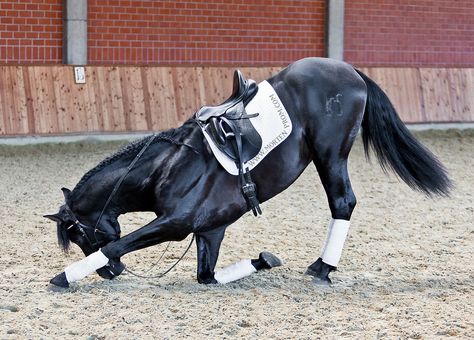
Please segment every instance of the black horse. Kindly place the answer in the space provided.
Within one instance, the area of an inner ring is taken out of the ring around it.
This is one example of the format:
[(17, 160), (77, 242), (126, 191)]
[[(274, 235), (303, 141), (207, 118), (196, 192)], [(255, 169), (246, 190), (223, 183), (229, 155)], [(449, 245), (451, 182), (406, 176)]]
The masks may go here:
[[(167, 241), (179, 241), (194, 233), (197, 245), (197, 279), (199, 283), (216, 283), (214, 270), (226, 228), (250, 210), (235, 177), (226, 172), (213, 156), (200, 128), (193, 118), (179, 127), (132, 143), (103, 161), (98, 166), (86, 173), (72, 191), (63, 188), (65, 203), (57, 214), (45, 216), (57, 222), (57, 233), (60, 246), (67, 251), (71, 241), (80, 247), (86, 256), (101, 250), (109, 263), (96, 270), (102, 277), (110, 279), (120, 274), (124, 267), (119, 258), (128, 253)], [(332, 221), (349, 221), (356, 202), (347, 171), (347, 159), (355, 138), (362, 126), (362, 137), (367, 157), (370, 145), (384, 169), (391, 169), (412, 188), (429, 195), (448, 195), (451, 185), (445, 169), (435, 157), (413, 137), (401, 121), (386, 95), (370, 78), (346, 63), (325, 58), (306, 58), (292, 64), (268, 80), (287, 110), (293, 125), (291, 135), (250, 172), (258, 190), (258, 201), (264, 202), (289, 187), (312, 161), (316, 167), (327, 195)], [(157, 217), (148, 224), (121, 238), (118, 215), (137, 211), (153, 211)], [(308, 267), (308, 273), (330, 283), (328, 275), (337, 264), (326, 263), (322, 257)], [(117, 181), (124, 179), (116, 193), (111, 196)], [(58, 285), (68, 285), (57, 277), (51, 281)], [(145, 150), (138, 160), (136, 156), (140, 150)], [(132, 169), (128, 168), (135, 159)]]

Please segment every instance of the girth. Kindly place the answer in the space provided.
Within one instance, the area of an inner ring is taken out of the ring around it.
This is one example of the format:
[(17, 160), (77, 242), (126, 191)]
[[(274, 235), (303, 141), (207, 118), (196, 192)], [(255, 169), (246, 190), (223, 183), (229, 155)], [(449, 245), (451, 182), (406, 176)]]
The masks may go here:
[(245, 110), (245, 106), (256, 94), (258, 90), (256, 82), (250, 79), (245, 79), (240, 71), (236, 70), (234, 73), (233, 91), (231, 96), (221, 104), (216, 106), (204, 106), (196, 112), (195, 119), (201, 127), (210, 137), (218, 148), (231, 159), (235, 162), (239, 173), (239, 183), (244, 197), (250, 210), (252, 210), (255, 216), (261, 212), (256, 194), (256, 185), (251, 179), (249, 170), (244, 168), (244, 163), (256, 156), (260, 150), (262, 145), (262, 139), (253, 126), (249, 118), (256, 117), (259, 113), (248, 115)]

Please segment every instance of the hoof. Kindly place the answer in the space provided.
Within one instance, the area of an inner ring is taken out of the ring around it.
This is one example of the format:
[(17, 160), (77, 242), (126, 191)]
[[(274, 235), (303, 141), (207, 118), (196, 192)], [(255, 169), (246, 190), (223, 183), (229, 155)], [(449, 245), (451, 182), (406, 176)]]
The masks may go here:
[(51, 278), (50, 283), (56, 286), (64, 288), (68, 288), (69, 287), (69, 283), (67, 280), (65, 272), (63, 272), (59, 274), (52, 279)]
[(259, 254), (259, 259), (265, 266), (268, 269), (275, 267), (281, 266), (282, 265), (282, 261), (277, 257), (271, 253), (269, 252), (264, 251)]
[(321, 258), (317, 258), (319, 259), (314, 263), (308, 267), (305, 273), (307, 275), (309, 275), (314, 277), (313, 282), (319, 285), (329, 285), (332, 283), (329, 277), (329, 273), (336, 270), (336, 267), (327, 264), (323, 262)]

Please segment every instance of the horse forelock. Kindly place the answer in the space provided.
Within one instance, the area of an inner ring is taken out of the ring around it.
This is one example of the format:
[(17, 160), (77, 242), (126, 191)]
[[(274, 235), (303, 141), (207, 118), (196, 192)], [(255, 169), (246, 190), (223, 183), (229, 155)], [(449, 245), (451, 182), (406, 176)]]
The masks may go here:
[(67, 232), (67, 227), (64, 222), (57, 222), (57, 232), (58, 244), (64, 252), (68, 252), (70, 245), (70, 239)]

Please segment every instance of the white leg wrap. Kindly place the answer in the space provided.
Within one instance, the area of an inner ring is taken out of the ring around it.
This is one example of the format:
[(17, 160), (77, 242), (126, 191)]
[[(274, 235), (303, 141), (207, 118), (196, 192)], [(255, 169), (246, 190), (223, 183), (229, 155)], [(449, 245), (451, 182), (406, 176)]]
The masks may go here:
[(219, 271), (215, 272), (214, 277), (218, 283), (223, 284), (227, 283), (243, 278), (252, 274), (258, 271), (255, 268), (251, 263), (251, 259), (247, 259), (228, 266)]
[(82, 279), (96, 270), (105, 266), (109, 261), (109, 260), (100, 250), (93, 253), (83, 259), (72, 264), (65, 268), (65, 272), (67, 280), (69, 283), (77, 281)]
[(331, 231), (334, 223), (334, 219), (331, 218), (328, 224), (326, 237), (325, 240), (321, 249), (321, 253), (320, 257), (322, 258), (324, 254), (324, 252), (326, 248), (329, 238), (330, 234), (331, 236)]
[(347, 236), (350, 225), (350, 221), (337, 219), (333, 219), (326, 241), (324, 249), (321, 256), (324, 263), (337, 267), (339, 261), (341, 256), (345, 240)]

